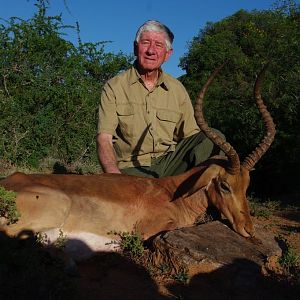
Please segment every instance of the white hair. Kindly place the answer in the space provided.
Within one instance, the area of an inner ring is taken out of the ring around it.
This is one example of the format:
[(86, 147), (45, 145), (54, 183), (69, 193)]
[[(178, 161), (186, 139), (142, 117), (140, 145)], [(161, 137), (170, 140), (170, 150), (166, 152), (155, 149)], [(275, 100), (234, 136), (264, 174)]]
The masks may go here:
[(165, 39), (167, 51), (172, 49), (172, 44), (174, 39), (174, 35), (170, 29), (166, 26), (158, 21), (154, 20), (148, 20), (150, 21), (146, 21), (143, 25), (141, 25), (136, 34), (135, 41), (137, 43), (139, 42), (141, 34), (146, 31), (162, 32), (165, 33)]

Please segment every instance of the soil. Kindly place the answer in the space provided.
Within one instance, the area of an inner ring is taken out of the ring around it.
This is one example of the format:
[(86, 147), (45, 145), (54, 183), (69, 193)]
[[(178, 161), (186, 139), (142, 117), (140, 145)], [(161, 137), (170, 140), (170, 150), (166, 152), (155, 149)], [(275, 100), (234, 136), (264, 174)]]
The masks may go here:
[[(233, 264), (212, 272), (208, 269), (192, 270), (193, 276), (189, 277), (187, 273), (175, 274), (169, 274), (166, 266), (158, 269), (148, 264), (146, 259), (136, 262), (118, 254), (101, 254), (78, 265), (78, 277), (73, 278), (77, 282), (79, 299), (105, 299), (109, 300), (118, 299), (124, 300), (129, 299), (190, 299), (273, 299), (299, 299), (300, 291), (300, 266), (298, 258), (298, 266), (290, 266), (287, 259), (285, 269), (280, 265), (277, 258), (269, 261), (263, 271), (253, 263), (249, 263), (243, 274), (244, 279), (239, 281), (237, 270), (237, 265)], [(255, 217), (253, 222), (266, 228), (275, 235), (284, 253), (288, 250), (292, 250), (291, 258), (300, 256), (300, 211), (296, 209), (286, 210), (276, 211), (269, 217)]]

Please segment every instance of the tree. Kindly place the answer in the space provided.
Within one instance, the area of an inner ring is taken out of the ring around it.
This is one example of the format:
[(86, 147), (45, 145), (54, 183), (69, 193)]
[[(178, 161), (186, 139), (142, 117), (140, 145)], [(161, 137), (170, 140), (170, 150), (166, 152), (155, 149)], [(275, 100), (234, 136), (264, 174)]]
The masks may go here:
[(253, 179), (257, 189), (261, 188), (265, 192), (291, 192), (299, 189), (296, 174), (300, 166), (300, 109), (299, 104), (300, 88), (300, 7), (292, 1), (284, 1), (272, 10), (247, 12), (242, 10), (227, 18), (215, 23), (208, 23), (190, 43), (188, 52), (181, 60), (180, 66), (188, 73), (181, 78), (193, 99), (211, 71), (226, 60), (227, 64), (210, 89), (205, 101), (205, 114), (212, 127), (220, 128), (226, 135), (228, 139), (235, 147), (242, 157), (251, 152), (254, 147), (261, 139), (264, 133), (264, 128), (254, 103), (252, 92), (256, 75), (265, 63), (270, 61), (269, 71), (266, 76), (263, 89), (263, 97), (277, 125), (277, 133), (274, 144), (258, 165)]
[(78, 47), (62, 38), (63, 31), (67, 26), (63, 24), (60, 16), (46, 16), (47, 8), (44, 1), (37, 1), (37, 11), (31, 19), (27, 21), (14, 17), (0, 23), (0, 108), (1, 112), (0, 127), (0, 147), (1, 159), (11, 164), (37, 166), (46, 158), (54, 158), (64, 163), (75, 163), (79, 161), (89, 161), (96, 162), (95, 139), (97, 128), (97, 110), (102, 86), (108, 78), (127, 68), (132, 59), (120, 53), (116, 55), (105, 51), (105, 43), (79, 43)]

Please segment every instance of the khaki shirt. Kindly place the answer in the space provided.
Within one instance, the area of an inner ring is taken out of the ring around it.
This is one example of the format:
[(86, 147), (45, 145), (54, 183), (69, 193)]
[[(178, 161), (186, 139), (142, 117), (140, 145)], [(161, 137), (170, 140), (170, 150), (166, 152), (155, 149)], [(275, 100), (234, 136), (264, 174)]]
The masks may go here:
[(156, 158), (174, 150), (176, 145), (182, 138), (187, 137), (200, 131), (195, 121), (193, 108), (189, 97), (183, 85), (176, 79), (167, 74), (162, 71), (155, 88), (150, 91), (145, 87), (141, 78), (134, 65), (132, 68), (109, 80), (104, 86), (99, 107), (99, 114), (98, 133), (107, 133), (113, 135), (114, 147), (120, 169), (135, 166), (151, 166), (151, 159)]

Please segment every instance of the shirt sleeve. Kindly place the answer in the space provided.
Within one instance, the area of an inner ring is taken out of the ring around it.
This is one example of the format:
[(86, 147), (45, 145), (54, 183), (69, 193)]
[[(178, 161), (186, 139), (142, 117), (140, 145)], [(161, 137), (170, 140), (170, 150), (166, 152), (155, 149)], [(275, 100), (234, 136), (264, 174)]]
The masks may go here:
[(114, 135), (118, 124), (118, 121), (116, 109), (116, 99), (113, 90), (109, 84), (110, 83), (106, 83), (103, 88), (102, 92), (99, 106), (98, 121), (98, 134), (101, 133), (107, 133), (113, 135)]

